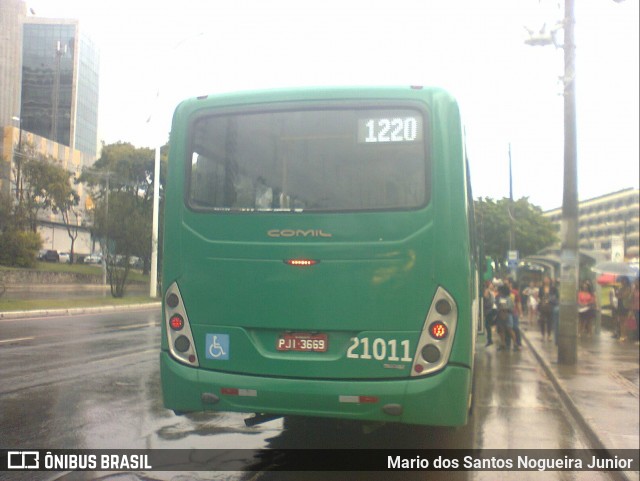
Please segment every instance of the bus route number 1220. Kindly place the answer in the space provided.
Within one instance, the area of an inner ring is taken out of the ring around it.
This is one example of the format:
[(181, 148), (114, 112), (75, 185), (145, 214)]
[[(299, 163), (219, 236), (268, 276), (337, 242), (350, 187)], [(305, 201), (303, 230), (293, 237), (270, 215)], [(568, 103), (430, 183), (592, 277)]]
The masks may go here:
[(368, 119), (364, 121), (364, 132), (361, 134), (365, 143), (405, 142), (412, 142), (419, 139), (418, 119), (415, 117), (397, 118), (384, 118)]

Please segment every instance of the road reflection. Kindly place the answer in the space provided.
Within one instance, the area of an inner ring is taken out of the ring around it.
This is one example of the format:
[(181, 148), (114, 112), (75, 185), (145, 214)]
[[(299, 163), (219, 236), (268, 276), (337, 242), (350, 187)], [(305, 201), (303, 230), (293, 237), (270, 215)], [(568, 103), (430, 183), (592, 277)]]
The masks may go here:
[[(377, 472), (331, 471), (332, 467), (321, 455), (323, 449), (340, 450), (347, 464), (357, 450), (432, 449), (562, 449), (587, 447), (580, 431), (567, 415), (552, 387), (529, 352), (500, 352), (480, 345), (475, 361), (476, 381), (474, 410), (467, 426), (455, 429), (391, 424), (381, 425), (323, 419), (287, 417), (248, 427), (243, 423), (247, 413), (194, 413), (179, 417), (163, 407), (158, 358), (160, 312), (150, 310), (123, 314), (69, 316), (4, 322), (1, 326), (6, 337), (31, 339), (7, 345), (0, 352), (0, 362), (3, 367), (3, 382), (0, 388), (0, 436), (7, 447), (31, 449), (146, 449), (163, 450), (162, 471), (131, 473), (61, 473), (52, 478), (51, 473), (32, 473), (19, 479), (38, 479), (138, 481), (167, 480), (320, 480), (445, 479), (449, 480), (536, 479), (597, 479), (599, 473), (553, 473), (437, 472), (383, 471)], [(295, 462), (295, 453), (286, 451), (303, 448), (313, 453), (317, 471), (294, 472), (276, 470)], [(273, 451), (277, 456), (264, 455), (266, 449)]]

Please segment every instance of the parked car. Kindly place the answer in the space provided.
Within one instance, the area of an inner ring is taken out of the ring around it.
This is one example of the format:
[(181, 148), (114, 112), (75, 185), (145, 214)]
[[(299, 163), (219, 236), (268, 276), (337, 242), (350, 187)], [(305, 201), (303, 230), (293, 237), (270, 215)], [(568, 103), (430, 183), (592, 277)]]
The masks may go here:
[(62, 263), (70, 263), (70, 253), (65, 252), (61, 252), (60, 254), (59, 252), (59, 262)]
[(101, 264), (102, 262), (102, 255), (98, 254), (93, 254), (86, 256), (84, 259), (84, 263), (87, 264)]
[(59, 262), (60, 258), (59, 253), (55, 250), (43, 250), (45, 251), (40, 251), (39, 258), (41, 260), (48, 262)]

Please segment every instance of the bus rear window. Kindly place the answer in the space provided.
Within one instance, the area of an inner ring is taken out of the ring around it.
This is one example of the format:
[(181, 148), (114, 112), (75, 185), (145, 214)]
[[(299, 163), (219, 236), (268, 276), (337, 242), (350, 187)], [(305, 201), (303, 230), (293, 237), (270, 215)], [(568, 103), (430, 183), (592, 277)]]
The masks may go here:
[(199, 210), (251, 212), (354, 211), (373, 210), (413, 209), (426, 205), (428, 198), (428, 177), (425, 146), (425, 121), (421, 110), (405, 108), (401, 109), (346, 109), (262, 112), (258, 113), (248, 112), (200, 117), (192, 125), (191, 144), (187, 182), (187, 200), (191, 208)]

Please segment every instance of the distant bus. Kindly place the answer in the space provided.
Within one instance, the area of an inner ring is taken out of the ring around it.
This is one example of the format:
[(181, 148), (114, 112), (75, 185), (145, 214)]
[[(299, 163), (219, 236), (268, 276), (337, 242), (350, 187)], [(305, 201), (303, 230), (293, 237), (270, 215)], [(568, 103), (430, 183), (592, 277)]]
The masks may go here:
[(280, 90), (201, 97), (184, 101), (176, 108), (171, 133), (164, 222), (163, 307), (161, 378), (165, 406), (178, 412), (228, 411), (258, 414), (256, 419), (277, 414), (431, 425), (465, 425), (470, 407), (478, 299), (478, 263), (473, 236), (473, 206), (459, 108), (451, 94), (437, 88), (353, 88)]

